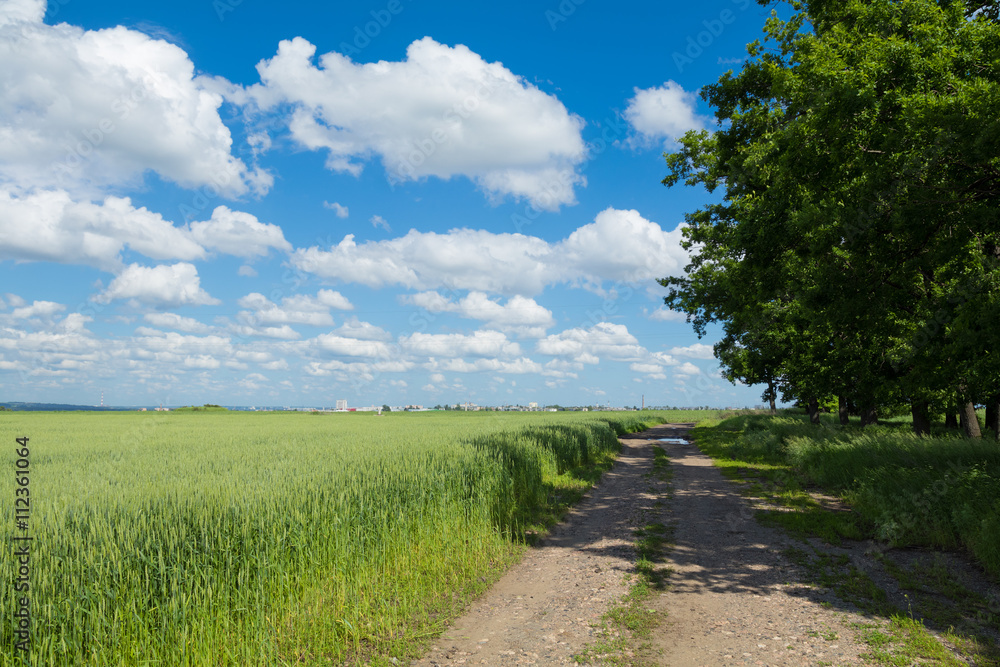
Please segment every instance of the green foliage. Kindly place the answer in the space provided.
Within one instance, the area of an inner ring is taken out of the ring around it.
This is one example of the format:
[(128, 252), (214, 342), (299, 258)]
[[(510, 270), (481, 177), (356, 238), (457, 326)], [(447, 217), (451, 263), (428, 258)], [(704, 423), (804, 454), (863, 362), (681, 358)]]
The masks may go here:
[(749, 59), (741, 70), (703, 88), (703, 97), (716, 108), (719, 130), (687, 133), (677, 151), (667, 156), (666, 186), (682, 183), (723, 190), (723, 200), (686, 215), (685, 246), (693, 252), (686, 276), (663, 279), (668, 307), (688, 313), (699, 336), (714, 322), (723, 323), (724, 337), (714, 348), (729, 380), (766, 385), (765, 398), (773, 396), (777, 384), (786, 400), (812, 400), (845, 395), (861, 408), (935, 404), (940, 411), (954, 402), (1000, 403), (996, 369), (1000, 344), (1000, 236), (994, 217), (1000, 201), (1000, 160), (995, 149), (1000, 132), (1000, 30), (994, 6), (976, 14), (971, 3), (924, 0), (809, 0), (789, 3), (797, 13), (784, 22), (774, 14), (765, 27), (766, 41), (749, 45)]
[[(336, 664), (411, 655), (421, 638), (431, 635), (518, 556), (524, 542), (554, 519), (613, 462), (619, 445), (614, 433), (687, 416), (665, 413), (490, 413), (462, 412), (329, 415), (317, 420), (300, 413), (245, 413), (191, 409), (186, 413), (2, 413), (0, 432), (31, 436), (31, 492), (33, 664), (69, 665)], [(0, 579), (11, 582), (15, 565), (10, 548), (0, 550)], [(14, 475), (0, 475), (0, 497), (14, 499)], [(13, 609), (12, 586), (0, 586), (0, 608)], [(12, 624), (2, 625), (0, 643), (12, 647)], [(0, 651), (0, 665), (15, 665), (14, 655)]]

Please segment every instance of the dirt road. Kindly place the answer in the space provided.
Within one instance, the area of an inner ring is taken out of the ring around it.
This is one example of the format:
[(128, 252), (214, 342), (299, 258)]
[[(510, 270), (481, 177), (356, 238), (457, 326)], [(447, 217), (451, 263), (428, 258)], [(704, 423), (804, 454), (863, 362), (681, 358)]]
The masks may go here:
[(711, 665), (840, 665), (865, 664), (859, 657), (867, 648), (854, 642), (849, 624), (866, 620), (829, 593), (804, 583), (804, 574), (782, 554), (795, 543), (781, 532), (756, 523), (751, 505), (693, 444), (664, 445), (674, 470), (674, 497), (669, 510), (676, 523), (675, 542), (668, 559), (673, 570), (667, 594), (659, 599), (656, 607), (668, 613), (666, 622), (655, 634), (654, 641), (660, 652), (658, 663), (679, 666)]
[[(667, 613), (666, 621), (653, 632), (652, 647), (644, 657), (647, 663), (688, 667), (698, 665), (778, 665), (863, 664), (858, 656), (864, 649), (853, 642), (849, 622), (863, 620), (832, 597), (804, 584), (801, 572), (781, 554), (791, 539), (757, 523), (747, 502), (694, 445), (662, 443), (658, 439), (685, 435), (689, 425), (665, 425), (623, 439), (623, 451), (614, 468), (560, 526), (477, 602), (441, 637), (429, 654), (413, 665), (553, 665), (570, 663), (597, 640), (601, 615), (627, 591), (626, 575), (634, 571), (634, 528), (656, 521), (675, 526), (675, 543), (667, 559), (673, 571), (668, 590), (649, 599), (649, 606)], [(670, 488), (650, 476), (654, 447), (664, 447), (674, 472), (672, 501), (662, 502)]]

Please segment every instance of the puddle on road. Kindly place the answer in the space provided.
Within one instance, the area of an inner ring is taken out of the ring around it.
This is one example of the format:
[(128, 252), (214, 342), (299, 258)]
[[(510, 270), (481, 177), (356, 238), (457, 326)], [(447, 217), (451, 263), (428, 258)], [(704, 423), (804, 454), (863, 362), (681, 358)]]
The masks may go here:
[(659, 438), (658, 441), (670, 444), (689, 444), (687, 440), (680, 438)]

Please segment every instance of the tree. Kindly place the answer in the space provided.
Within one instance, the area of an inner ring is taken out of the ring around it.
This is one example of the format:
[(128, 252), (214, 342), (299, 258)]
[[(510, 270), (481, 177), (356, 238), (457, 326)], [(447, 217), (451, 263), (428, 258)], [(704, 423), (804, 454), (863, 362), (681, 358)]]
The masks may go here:
[(727, 73), (701, 93), (717, 110), (718, 132), (688, 132), (677, 152), (667, 155), (667, 186), (684, 183), (725, 190), (723, 201), (689, 214), (684, 243), (693, 253), (686, 277), (661, 280), (668, 289), (667, 305), (686, 312), (700, 337), (708, 322), (722, 322), (727, 336), (715, 348), (729, 379), (755, 383), (779, 382), (785, 397), (815, 405), (826, 396), (841, 396), (861, 406), (862, 423), (874, 420), (878, 406), (911, 405), (917, 432), (925, 431), (927, 409), (961, 389), (965, 403), (992, 400), (1000, 391), (996, 369), (999, 230), (995, 221), (1000, 185), (1000, 167), (995, 148), (1000, 137), (1000, 98), (997, 94), (1000, 48), (995, 11), (983, 11), (982, 4), (925, 0), (813, 1), (790, 3), (799, 12), (785, 22), (772, 15), (766, 26), (768, 41), (749, 45), (750, 59), (738, 74)]

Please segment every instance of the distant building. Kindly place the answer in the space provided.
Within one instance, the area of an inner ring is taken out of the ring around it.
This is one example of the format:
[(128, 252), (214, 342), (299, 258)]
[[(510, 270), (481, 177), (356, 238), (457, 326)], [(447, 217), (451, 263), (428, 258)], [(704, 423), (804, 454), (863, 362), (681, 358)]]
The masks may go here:
[(346, 399), (336, 400), (336, 410), (340, 411), (344, 411), (348, 410), (347, 401)]

